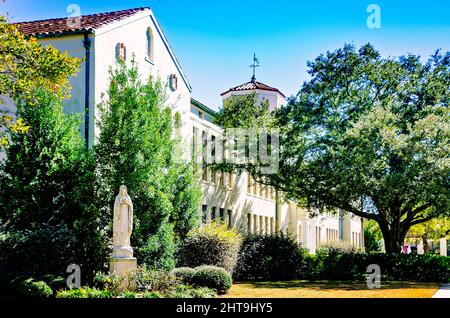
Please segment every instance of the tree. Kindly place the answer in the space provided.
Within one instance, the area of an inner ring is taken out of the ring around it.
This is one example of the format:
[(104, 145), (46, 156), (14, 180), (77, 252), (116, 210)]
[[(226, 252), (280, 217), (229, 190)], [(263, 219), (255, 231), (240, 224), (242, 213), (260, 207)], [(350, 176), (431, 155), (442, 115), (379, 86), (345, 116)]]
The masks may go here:
[(364, 243), (365, 251), (370, 253), (371, 252), (381, 252), (381, 244), (383, 237), (378, 225), (376, 222), (372, 220), (368, 220), (368, 221), (364, 223)]
[(311, 80), (305, 83), (296, 97), (290, 99), (288, 105), (277, 112), (277, 123), (281, 130), (282, 145), (280, 168), (277, 174), (271, 177), (272, 182), (291, 200), (304, 200), (307, 208), (316, 208), (321, 211), (341, 209), (378, 223), (382, 232), (387, 253), (399, 253), (408, 230), (413, 226), (450, 213), (449, 173), (450, 133), (450, 119), (448, 106), (450, 102), (450, 53), (442, 54), (438, 51), (423, 65), (418, 56), (410, 55), (397, 58), (384, 58), (368, 43), (357, 51), (353, 46), (347, 45), (342, 49), (319, 56), (315, 61), (308, 63)]
[(174, 265), (174, 256), (177, 239), (186, 236), (188, 231), (198, 223), (199, 190), (196, 186), (192, 168), (186, 163), (180, 162), (176, 155), (177, 142), (174, 138), (172, 114), (166, 103), (165, 87), (161, 82), (150, 79), (144, 83), (140, 80), (136, 63), (133, 60), (131, 68), (127, 68), (124, 62), (120, 62), (115, 69), (110, 71), (110, 86), (105, 99), (99, 106), (101, 116), (99, 124), (100, 132), (98, 143), (94, 148), (97, 165), (97, 173), (101, 184), (99, 200), (104, 214), (112, 220), (113, 201), (121, 184), (126, 185), (134, 205), (134, 219), (135, 227), (132, 237), (132, 243), (135, 248), (139, 260), (152, 267), (170, 270)]
[(225, 129), (228, 128), (249, 128), (268, 127), (271, 125), (272, 119), (269, 109), (269, 104), (267, 100), (258, 101), (255, 93), (251, 94), (238, 96), (233, 96), (225, 100), (222, 108), (221, 108), (215, 121), (216, 124)]
[[(26, 133), (10, 131), (11, 143), (6, 149), (6, 159), (0, 164), (0, 223), (2, 230), (10, 235), (17, 235), (20, 239), (14, 241), (16, 245), (21, 246), (21, 241), (27, 242), (22, 253), (18, 255), (20, 266), (30, 274), (64, 274), (68, 265), (75, 263), (81, 266), (84, 280), (94, 276), (95, 271), (102, 269), (108, 257), (107, 242), (101, 217), (95, 205), (95, 184), (94, 163), (92, 154), (86, 150), (78, 129), (80, 122), (78, 116), (65, 114), (63, 108), (63, 100), (40, 88), (33, 99), (37, 102), (30, 105), (28, 100), (17, 100), (17, 114), (33, 127)], [(40, 251), (39, 258), (30, 257)], [(37, 240), (38, 234), (47, 236)], [(12, 252), (20, 247), (15, 246)], [(54, 232), (54, 236), (47, 235)], [(48, 265), (55, 263), (54, 267)]]
[[(38, 105), (39, 101), (36, 97), (36, 93), (37, 89), (43, 89), (56, 95), (61, 98), (69, 96), (69, 84), (68, 77), (77, 73), (81, 62), (79, 59), (69, 56), (67, 52), (63, 53), (51, 46), (43, 46), (39, 44), (35, 38), (26, 38), (16, 26), (9, 24), (5, 17), (0, 16), (0, 96), (8, 97), (14, 100), (19, 99), (24, 100), (29, 105)], [(10, 114), (3, 112), (0, 116), (0, 127), (5, 127), (12, 131), (25, 132), (29, 129), (29, 124), (22, 119), (16, 120)], [(0, 142), (3, 146), (7, 144), (7, 138), (4, 134)], [(4, 102), (0, 98), (0, 103)]]
[(424, 251), (425, 253), (429, 253), (431, 249), (429, 245), (428, 240), (438, 240), (447, 236), (450, 234), (450, 218), (444, 218), (440, 217), (442, 218), (437, 218), (424, 223), (418, 224), (411, 227), (407, 235), (408, 238), (413, 238), (422, 240)]

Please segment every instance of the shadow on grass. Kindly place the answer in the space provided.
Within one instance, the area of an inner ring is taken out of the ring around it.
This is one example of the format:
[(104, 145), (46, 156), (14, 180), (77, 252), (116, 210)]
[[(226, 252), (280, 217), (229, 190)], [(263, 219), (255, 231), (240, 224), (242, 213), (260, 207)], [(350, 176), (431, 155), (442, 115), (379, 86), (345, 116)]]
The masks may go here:
[[(278, 288), (287, 289), (307, 289), (320, 291), (321, 290), (345, 290), (349, 291), (356, 290), (368, 290), (367, 283), (364, 281), (300, 281), (277, 281), (267, 282), (251, 281), (236, 282), (237, 285), (245, 285), (257, 289), (280, 289)], [(381, 284), (381, 289), (410, 289), (408, 288), (417, 289), (428, 289), (437, 284), (418, 282), (397, 282), (393, 281), (383, 282)]]

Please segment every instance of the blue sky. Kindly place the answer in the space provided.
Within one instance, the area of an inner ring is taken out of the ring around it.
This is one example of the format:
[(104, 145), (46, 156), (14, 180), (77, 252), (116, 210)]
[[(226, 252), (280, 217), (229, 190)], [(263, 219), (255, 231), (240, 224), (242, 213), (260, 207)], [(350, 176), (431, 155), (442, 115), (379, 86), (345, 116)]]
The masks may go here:
[[(324, 0), (255, 1), (235, 0), (220, 1), (192, 0), (141, 0), (124, 1), (112, 0), (102, 1), (72, 0), (46, 1), (7, 0), (7, 4), (0, 4), (0, 12), (8, 12), (14, 22), (67, 16), (66, 7), (73, 3), (80, 5), (82, 14), (88, 14), (150, 5), (163, 28), (193, 87), (193, 96), (216, 110), (221, 103), (219, 94), (229, 88), (251, 80), (250, 64), (255, 51), (262, 65), (257, 72), (257, 80), (279, 88), (288, 96), (296, 93), (303, 82), (308, 79), (306, 63), (322, 53), (341, 47), (346, 43), (353, 43), (358, 46), (370, 42), (386, 56), (395, 56), (410, 53), (418, 54), (425, 58), (439, 48), (450, 52), (450, 0), (344, 0), (340, 1)], [(366, 22), (369, 15), (366, 8), (371, 4), (377, 4), (381, 9), (381, 29), (368, 29)]]

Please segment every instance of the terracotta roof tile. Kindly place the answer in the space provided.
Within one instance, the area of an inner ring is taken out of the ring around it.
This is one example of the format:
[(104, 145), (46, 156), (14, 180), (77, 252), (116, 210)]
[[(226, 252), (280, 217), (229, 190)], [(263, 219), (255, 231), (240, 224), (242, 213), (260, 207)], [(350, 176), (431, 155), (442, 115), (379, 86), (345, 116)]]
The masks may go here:
[(62, 18), (42, 20), (35, 21), (14, 23), (13, 25), (18, 26), (19, 30), (28, 36), (41, 36), (62, 34), (67, 32), (74, 33), (89, 32), (114, 22), (122, 20), (135, 14), (150, 9), (146, 7), (140, 7), (142, 8), (137, 8), (112, 12), (94, 14), (81, 16), (80, 26), (76, 27), (71, 27), (68, 23), (68, 18)]
[(231, 92), (243, 91), (258, 90), (273, 91), (278, 93), (285, 97), (285, 95), (278, 89), (257, 81), (252, 81), (248, 82), (230, 89), (227, 91), (221, 94), (221, 96), (223, 96)]

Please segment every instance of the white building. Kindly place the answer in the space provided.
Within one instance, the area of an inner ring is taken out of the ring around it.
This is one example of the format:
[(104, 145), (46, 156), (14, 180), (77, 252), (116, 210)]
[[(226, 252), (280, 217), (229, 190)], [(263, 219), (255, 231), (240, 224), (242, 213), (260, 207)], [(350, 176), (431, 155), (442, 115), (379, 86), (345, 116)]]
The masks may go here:
[[(16, 24), (25, 35), (37, 37), (40, 43), (53, 46), (62, 51), (67, 51), (70, 55), (85, 59), (77, 77), (71, 78), (72, 89), (72, 97), (67, 103), (67, 111), (85, 116), (82, 132), (89, 146), (93, 145), (99, 134), (96, 123), (98, 112), (96, 106), (100, 103), (102, 94), (109, 88), (108, 71), (120, 57), (129, 63), (134, 55), (143, 79), (151, 76), (159, 78), (168, 85), (169, 104), (174, 113), (180, 113), (182, 123), (180, 135), (185, 137), (186, 156), (191, 157), (191, 149), (198, 152), (200, 146), (209, 149), (218, 142), (221, 132), (221, 128), (212, 123), (216, 113), (206, 106), (191, 98), (191, 87), (180, 65), (152, 11), (148, 7), (127, 10), (83, 16), (79, 20), (55, 19), (20, 23)], [(207, 168), (201, 174), (204, 197), (201, 208), (203, 222), (221, 218), (230, 225), (245, 231), (264, 233), (273, 233), (278, 229), (293, 236), (313, 253), (320, 244), (341, 241), (363, 248), (362, 221), (347, 214), (339, 216), (325, 215), (311, 218), (309, 213), (293, 204), (283, 204), (281, 200), (276, 200), (275, 189), (257, 184), (247, 174), (233, 175), (226, 173), (213, 173)], [(255, 93), (259, 99), (268, 99), (271, 110), (285, 104), (285, 95), (277, 89), (256, 81), (252, 81), (233, 88), (222, 94), (223, 99), (236, 95)], [(201, 140), (201, 145), (191, 142), (194, 140)]]

